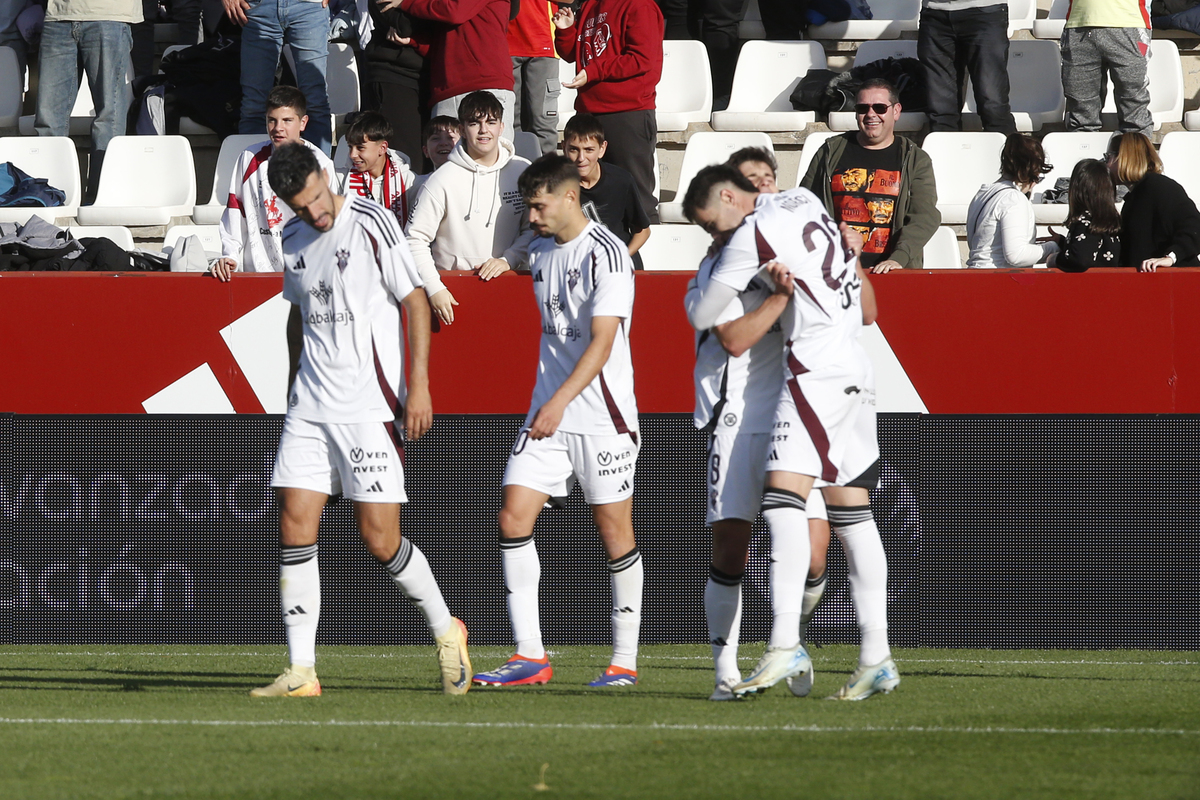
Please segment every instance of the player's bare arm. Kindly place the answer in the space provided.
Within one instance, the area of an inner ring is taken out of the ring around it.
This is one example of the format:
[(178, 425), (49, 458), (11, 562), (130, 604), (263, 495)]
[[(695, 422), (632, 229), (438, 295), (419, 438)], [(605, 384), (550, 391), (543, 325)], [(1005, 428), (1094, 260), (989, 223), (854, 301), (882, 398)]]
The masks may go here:
[[(289, 371), (286, 391), (289, 398), (299, 369), (299, 364), (303, 343), (303, 322), (300, 309), (298, 305), (293, 304), (289, 316), (286, 329), (289, 357)], [(285, 397), (285, 407), (287, 402)]]
[(790, 303), (794, 283), (792, 274), (785, 265), (769, 262), (767, 270), (775, 285), (775, 291), (759, 307), (735, 320), (716, 326), (713, 330), (724, 349), (734, 357), (739, 357), (756, 344), (772, 327)]
[(529, 428), (529, 438), (536, 440), (547, 438), (553, 435), (561, 421), (564, 410), (597, 376), (607, 362), (621, 322), (621, 317), (601, 316), (593, 318), (591, 325), (591, 341), (571, 373), (548, 402), (538, 410)]
[(430, 306), (423, 288), (417, 288), (402, 299), (401, 303), (408, 317), (407, 331), (410, 356), (409, 388), (406, 402), (405, 423), (407, 439), (416, 440), (432, 426), (432, 405), (429, 384), (428, 368), (431, 334), (431, 321)]
[(645, 243), (650, 237), (650, 229), (646, 228), (632, 234), (630, 241), (628, 245), (628, 249), (630, 256), (634, 255)]

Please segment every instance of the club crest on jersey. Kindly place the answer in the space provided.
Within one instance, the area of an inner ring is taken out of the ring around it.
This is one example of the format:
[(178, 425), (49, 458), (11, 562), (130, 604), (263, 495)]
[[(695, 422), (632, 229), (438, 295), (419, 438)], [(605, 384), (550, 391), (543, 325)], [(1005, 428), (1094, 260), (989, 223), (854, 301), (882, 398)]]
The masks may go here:
[(552, 295), (548, 296), (544, 304), (548, 312), (552, 317), (562, 315), (563, 309), (558, 293)]
[(309, 292), (313, 297), (324, 305), (328, 305), (330, 299), (333, 293), (333, 289), (321, 280), (318, 285), (310, 289)]
[(580, 281), (581, 277), (581, 270), (577, 265), (573, 265), (567, 269), (566, 274), (569, 290), (573, 291)]
[(346, 249), (340, 249), (336, 252), (337, 266), (340, 272), (344, 272), (344, 271), (348, 265), (348, 260), (350, 256), (350, 251)]

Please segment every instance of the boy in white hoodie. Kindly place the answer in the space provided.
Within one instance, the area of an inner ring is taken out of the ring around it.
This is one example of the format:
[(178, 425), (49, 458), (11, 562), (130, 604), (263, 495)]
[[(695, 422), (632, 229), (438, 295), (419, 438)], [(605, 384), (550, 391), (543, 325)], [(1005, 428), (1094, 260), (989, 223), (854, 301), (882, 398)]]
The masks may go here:
[(534, 235), (529, 229), (526, 208), (516, 182), (530, 162), (516, 155), (512, 143), (503, 138), (502, 108), (495, 96), (483, 90), (466, 95), (458, 108), (462, 137), (444, 166), (429, 176), (412, 208), (407, 233), (410, 248), (435, 313), (444, 324), (452, 324), (456, 302), (437, 275), (437, 270), (474, 270), (485, 282), (525, 263), (528, 247)]

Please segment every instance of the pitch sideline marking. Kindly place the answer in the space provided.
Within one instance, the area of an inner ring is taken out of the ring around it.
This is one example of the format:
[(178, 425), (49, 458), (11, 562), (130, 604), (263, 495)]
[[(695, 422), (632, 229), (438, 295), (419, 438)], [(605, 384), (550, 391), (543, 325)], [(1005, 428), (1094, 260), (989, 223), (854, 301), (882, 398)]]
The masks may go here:
[(1188, 736), (1200, 734), (1200, 730), (1139, 728), (1088, 728), (1084, 729), (928, 726), (824, 726), (816, 725), (748, 726), (654, 723), (646, 725), (590, 723), (464, 722), (405, 720), (311, 720), (209, 720), (163, 719), (9, 718), (0, 718), (0, 725), (48, 724), (81, 725), (117, 725), (247, 727), (367, 727), (566, 730), (607, 731), (625, 730), (750, 733), (756, 732), (835, 733), (953, 733), (1055, 735), (1159, 735)]

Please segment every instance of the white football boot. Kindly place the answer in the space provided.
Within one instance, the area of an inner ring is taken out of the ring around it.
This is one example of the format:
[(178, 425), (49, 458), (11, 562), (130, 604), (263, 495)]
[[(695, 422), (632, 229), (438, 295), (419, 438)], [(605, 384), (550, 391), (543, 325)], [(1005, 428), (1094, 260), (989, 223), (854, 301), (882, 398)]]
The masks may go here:
[(832, 700), (863, 700), (877, 693), (890, 693), (900, 685), (900, 676), (894, 660), (890, 657), (873, 666), (859, 667), (844, 686), (834, 695), (826, 699)]
[(765, 690), (782, 680), (799, 676), (812, 669), (811, 661), (803, 645), (798, 644), (795, 648), (767, 648), (751, 675), (732, 688), (733, 693), (739, 697)]
[(722, 679), (717, 683), (713, 692), (708, 699), (711, 701), (729, 701), (739, 699), (733, 692), (733, 687), (742, 681), (740, 675), (731, 675)]

